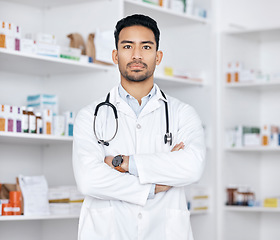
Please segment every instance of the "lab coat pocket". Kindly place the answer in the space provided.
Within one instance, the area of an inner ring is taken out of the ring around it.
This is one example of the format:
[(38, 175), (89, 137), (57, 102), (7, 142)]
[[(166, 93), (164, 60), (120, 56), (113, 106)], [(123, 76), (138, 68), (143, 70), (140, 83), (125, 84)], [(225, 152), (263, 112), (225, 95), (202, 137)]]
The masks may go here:
[(114, 219), (114, 211), (113, 207), (107, 207), (109, 208), (93, 209), (86, 208), (84, 213), (84, 217), (82, 222), (82, 226), (80, 226), (80, 229), (79, 240), (115, 240), (115, 231), (114, 226), (115, 228)]
[(173, 239), (180, 240), (193, 240), (191, 228), (190, 223), (190, 215), (189, 211), (185, 210), (175, 209), (166, 209), (166, 227), (165, 225), (166, 240), (175, 240)]

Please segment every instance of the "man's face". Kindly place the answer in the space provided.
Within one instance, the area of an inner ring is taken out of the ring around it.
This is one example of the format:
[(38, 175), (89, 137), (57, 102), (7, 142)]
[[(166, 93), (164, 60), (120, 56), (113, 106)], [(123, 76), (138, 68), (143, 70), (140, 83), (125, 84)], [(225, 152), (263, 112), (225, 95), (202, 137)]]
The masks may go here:
[(148, 28), (141, 26), (130, 26), (122, 29), (119, 35), (118, 50), (113, 50), (113, 59), (114, 63), (118, 64), (120, 72), (123, 78), (129, 81), (138, 82), (144, 81), (152, 77), (156, 66), (160, 63), (162, 57), (162, 53), (156, 50), (156, 46), (155, 37), (153, 31)]

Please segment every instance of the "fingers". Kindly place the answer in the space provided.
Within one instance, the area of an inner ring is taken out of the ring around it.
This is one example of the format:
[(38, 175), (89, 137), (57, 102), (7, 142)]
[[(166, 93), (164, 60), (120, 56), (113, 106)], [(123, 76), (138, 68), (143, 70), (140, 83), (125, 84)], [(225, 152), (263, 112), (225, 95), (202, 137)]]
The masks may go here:
[(171, 152), (176, 151), (180, 151), (178, 150), (184, 149), (185, 146), (183, 142), (179, 142), (181, 143), (175, 145), (171, 151)]
[(171, 186), (162, 185), (156, 184), (155, 189), (155, 194), (160, 192), (164, 192), (168, 191), (171, 187)]

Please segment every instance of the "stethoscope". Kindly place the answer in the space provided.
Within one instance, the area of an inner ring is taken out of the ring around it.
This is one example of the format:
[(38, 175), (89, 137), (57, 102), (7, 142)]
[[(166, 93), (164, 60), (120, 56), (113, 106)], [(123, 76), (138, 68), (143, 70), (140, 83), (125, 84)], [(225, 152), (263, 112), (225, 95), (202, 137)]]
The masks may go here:
[[(106, 145), (104, 146), (109, 146), (109, 142), (113, 140), (115, 137), (117, 133), (118, 129), (118, 116), (116, 107), (112, 104), (110, 102), (110, 94), (109, 92), (104, 103), (103, 101), (97, 105), (95, 109), (94, 115), (93, 126), (93, 131), (96, 138), (99, 144)], [(108, 106), (112, 108), (114, 113), (116, 123), (116, 127), (114, 135), (108, 140), (103, 140), (98, 138), (96, 132), (95, 127), (97, 114), (99, 109), (102, 106)], [(164, 136), (164, 142), (165, 144), (169, 143), (171, 147), (172, 143), (172, 133), (169, 132), (169, 122), (168, 109), (168, 105), (166, 101), (165, 102), (164, 100), (165, 106), (166, 124), (166, 132)], [(161, 93), (165, 100), (166, 100), (166, 97), (162, 90)]]

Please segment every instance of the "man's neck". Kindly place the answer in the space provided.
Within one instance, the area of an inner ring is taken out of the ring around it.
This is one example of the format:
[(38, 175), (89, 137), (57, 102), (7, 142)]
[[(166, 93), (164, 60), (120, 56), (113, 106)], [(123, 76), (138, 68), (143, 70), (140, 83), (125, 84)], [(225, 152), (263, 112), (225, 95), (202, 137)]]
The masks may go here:
[(153, 79), (149, 80), (146, 80), (142, 82), (135, 82), (129, 81), (125, 79), (121, 79), (121, 84), (124, 89), (139, 102), (140, 106), (141, 104), (141, 99), (149, 94), (149, 93), (153, 87), (154, 83), (153, 84)]

